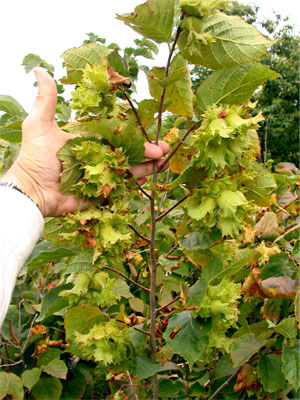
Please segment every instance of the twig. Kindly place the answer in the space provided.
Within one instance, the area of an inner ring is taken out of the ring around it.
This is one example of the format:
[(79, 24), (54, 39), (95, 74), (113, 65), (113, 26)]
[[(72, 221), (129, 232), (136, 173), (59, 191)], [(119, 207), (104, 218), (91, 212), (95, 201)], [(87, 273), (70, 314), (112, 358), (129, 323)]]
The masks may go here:
[(181, 147), (185, 140), (188, 136), (202, 121), (197, 121), (188, 129), (184, 135), (176, 145), (172, 151), (160, 166), (159, 165), (158, 172), (162, 170), (169, 161), (174, 155), (180, 147)]
[(21, 350), (22, 356), (25, 350), (30, 336), (32, 329), (33, 325), (35, 321), (38, 316), (38, 314), (37, 312), (34, 316), (34, 317), (31, 323), (27, 337), (25, 342)]
[(0, 336), (1, 336), (8, 342), (7, 345), (9, 345), (18, 349), (19, 350), (20, 350), (19, 346), (15, 344), (1, 332), (0, 331)]
[[(145, 331), (138, 328), (134, 326), (133, 325), (134, 330), (135, 330), (147, 335), (150, 335), (150, 332)], [(115, 321), (128, 325), (125, 321), (119, 320), (118, 319)]]
[(149, 243), (150, 241), (150, 239), (140, 233), (130, 224), (127, 225), (141, 238)]
[(134, 285), (144, 290), (145, 291), (150, 292), (150, 289), (147, 288), (132, 280), (121, 272), (105, 265), (104, 266), (103, 264), (102, 269), (106, 269), (118, 274), (119, 275), (123, 277), (123, 278), (127, 280)]
[(165, 257), (168, 258), (173, 252), (174, 251), (175, 251), (178, 246), (179, 248), (179, 243), (177, 243), (177, 244), (173, 246), (171, 250), (167, 253)]
[(176, 298), (171, 301), (167, 304), (157, 309), (156, 308), (156, 312), (159, 312), (166, 308), (180, 299), (180, 296), (177, 296)]
[(239, 367), (232, 376), (220, 386), (217, 390), (209, 399), (210, 400), (211, 400), (215, 399), (218, 394), (227, 386), (228, 386), (233, 379), (237, 376), (240, 371), (241, 371), (242, 367)]
[[(132, 387), (136, 386), (138, 385), (133, 385), (133, 383), (129, 372), (127, 369), (127, 375), (129, 379), (130, 385)], [(137, 397), (136, 393), (134, 393), (136, 400), (138, 400), (138, 397)]]
[(168, 209), (157, 217), (156, 219), (156, 223), (158, 221), (167, 215), (180, 204), (185, 200), (186, 200), (188, 196), (187, 195), (185, 196), (181, 199), (178, 201)]
[(125, 90), (122, 90), (123, 93), (130, 105), (134, 113), (138, 123), (144, 135), (148, 142), (152, 143), (152, 141), (148, 135), (144, 126), (136, 109), (130, 98), (127, 94)]
[(150, 200), (151, 200), (151, 195), (146, 192), (140, 185), (138, 189)]
[(300, 228), (300, 224), (298, 224), (294, 226), (289, 229), (283, 234), (276, 239), (273, 243), (275, 244), (276, 243), (282, 239), (289, 233), (299, 228)]
[(9, 325), (11, 334), (16, 343), (19, 345), (19, 340), (16, 336), (14, 332), (13, 325), (12, 327), (12, 323), (13, 322), (9, 321)]
[(22, 361), (24, 360), (20, 360), (16, 362), (11, 364), (1, 364), (1, 367), (11, 367), (17, 365), (24, 362)]

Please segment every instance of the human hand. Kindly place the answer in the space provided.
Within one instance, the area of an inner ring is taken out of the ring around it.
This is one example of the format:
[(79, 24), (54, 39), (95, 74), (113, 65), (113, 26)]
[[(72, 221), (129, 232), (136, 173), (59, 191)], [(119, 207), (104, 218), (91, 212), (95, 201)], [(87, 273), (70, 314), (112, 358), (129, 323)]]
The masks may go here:
[[(16, 160), (11, 167), (6, 173), (2, 179), (13, 183), (23, 190), (39, 207), (44, 216), (59, 216), (66, 212), (71, 212), (84, 209), (88, 206), (89, 202), (77, 198), (73, 195), (63, 195), (58, 188), (60, 181), (60, 175), (62, 168), (61, 163), (56, 155), (60, 148), (62, 148), (68, 140), (74, 138), (73, 134), (63, 132), (58, 126), (55, 121), (55, 115), (57, 99), (57, 95), (56, 84), (49, 74), (43, 69), (38, 67), (34, 70), (38, 83), (38, 94), (34, 106), (32, 110), (24, 121), (22, 127), (22, 141), (20, 151)], [(158, 146), (150, 143), (145, 143), (145, 157), (154, 160), (158, 160), (158, 166), (162, 163), (161, 157), (169, 151), (169, 147), (167, 143), (163, 142), (159, 142)], [(153, 161), (147, 161), (138, 165), (132, 166), (131, 173), (136, 176), (139, 184), (143, 184), (146, 180), (146, 176), (153, 172)]]

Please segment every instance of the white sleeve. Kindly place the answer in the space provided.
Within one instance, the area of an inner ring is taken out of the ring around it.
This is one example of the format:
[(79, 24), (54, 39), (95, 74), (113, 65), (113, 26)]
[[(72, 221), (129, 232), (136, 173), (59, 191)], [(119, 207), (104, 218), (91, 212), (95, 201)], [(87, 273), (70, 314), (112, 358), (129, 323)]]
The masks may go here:
[(27, 196), (12, 188), (0, 186), (0, 327), (1, 327), (10, 303), (12, 293), (20, 270), (36, 244), (43, 232), (44, 226), (43, 216), (37, 206)]

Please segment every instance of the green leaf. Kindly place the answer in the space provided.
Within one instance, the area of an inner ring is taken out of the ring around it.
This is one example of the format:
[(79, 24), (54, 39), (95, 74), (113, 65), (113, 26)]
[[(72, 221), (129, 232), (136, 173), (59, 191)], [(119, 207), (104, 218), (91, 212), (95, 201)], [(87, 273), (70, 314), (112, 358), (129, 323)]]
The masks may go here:
[(280, 76), (265, 65), (258, 63), (247, 63), (249, 64), (240, 65), (232, 68), (222, 69), (211, 74), (206, 79), (197, 90), (196, 95), (198, 103), (197, 105), (204, 111), (211, 105), (220, 103), (225, 104), (239, 104), (244, 102), (251, 97), (254, 91), (268, 79), (274, 79)]
[(145, 37), (153, 40), (158, 43), (169, 42), (172, 33), (174, 17), (174, 8), (175, 4), (174, 0), (148, 0), (147, 2), (137, 6), (134, 11), (131, 13), (121, 15), (117, 15), (117, 19), (122, 21), (131, 28)]
[(163, 366), (159, 363), (154, 361), (154, 360), (144, 357), (140, 356), (137, 356), (137, 368), (136, 372), (139, 380), (141, 380), (146, 379), (154, 375), (159, 372), (169, 370), (176, 369), (178, 368), (176, 364), (171, 362), (167, 362)]
[(294, 245), (291, 255), (291, 256), (295, 262), (300, 263), (300, 240), (297, 240), (297, 241)]
[(270, 205), (271, 198), (270, 194), (273, 189), (277, 187), (276, 181), (275, 180), (273, 174), (261, 165), (259, 164), (255, 164), (251, 167), (257, 174), (255, 178), (245, 182), (245, 188), (246, 190), (245, 195), (248, 200), (253, 200), (258, 206), (266, 207)]
[(183, 312), (176, 314), (172, 317), (169, 320), (168, 326), (163, 336), (166, 341), (168, 346), (177, 354), (181, 355), (189, 362), (191, 367), (200, 357), (204, 351), (209, 340), (209, 333), (211, 329), (211, 323), (207, 322), (199, 321), (193, 318), (191, 311), (183, 311)]
[(68, 311), (65, 317), (65, 327), (67, 340), (68, 339), (72, 338), (76, 332), (83, 334), (87, 334), (92, 327), (96, 324), (102, 322), (107, 321), (107, 317), (101, 312), (99, 308), (95, 306), (90, 306), (80, 305), (73, 308)]
[(0, 95), (0, 111), (2, 111), (12, 117), (17, 117), (23, 120), (26, 116), (26, 112), (22, 106), (13, 98), (10, 96), (4, 95)]
[(78, 254), (70, 260), (66, 269), (65, 274), (74, 273), (93, 271), (92, 261), (93, 263), (93, 256), (90, 254)]
[(254, 226), (260, 239), (263, 240), (272, 240), (276, 239), (279, 235), (279, 230), (278, 232), (279, 227), (276, 213), (272, 212), (265, 212), (265, 213), (258, 223)]
[(8, 386), (8, 382), (7, 373), (3, 371), (1, 371), (0, 374), (0, 398), (2, 399), (7, 394)]
[(281, 371), (281, 356), (277, 354), (269, 354), (265, 356), (262, 356), (258, 363), (258, 375), (265, 390), (267, 392), (271, 393), (276, 391), (283, 387), (285, 380), (284, 376)]
[(68, 377), (67, 381), (63, 381), (63, 392), (61, 398), (61, 400), (77, 400), (82, 399), (86, 388), (87, 383), (86, 381), (86, 377), (75, 368), (76, 369), (72, 371), (72, 376), (68, 376)]
[(187, 61), (183, 59), (180, 54), (177, 54), (171, 63), (168, 78), (164, 78), (165, 70), (166, 69), (154, 67), (147, 76), (150, 93), (156, 100), (160, 100), (164, 85), (166, 88), (165, 97), (167, 110), (181, 116), (189, 118), (193, 118), (193, 93), (191, 87), (191, 79)]
[(292, 385), (294, 389), (298, 389), (300, 385), (300, 344), (298, 340), (292, 348), (286, 345), (283, 346), (282, 363), (282, 371), (287, 381)]
[(73, 256), (78, 253), (78, 251), (74, 249), (72, 249), (66, 246), (59, 246), (50, 248), (43, 250), (33, 258), (31, 258), (29, 262), (27, 264), (27, 271), (29, 272), (38, 267), (46, 265), (48, 263), (54, 263), (65, 257), (69, 257)]
[(8, 384), (7, 394), (11, 395), (14, 400), (23, 400), (24, 396), (24, 393), (22, 381), (20, 377), (12, 373), (8, 373), (10, 374), (7, 374)]
[(91, 66), (96, 65), (102, 65), (102, 60), (110, 54), (110, 50), (103, 46), (96, 43), (90, 43), (76, 48), (72, 48), (64, 52), (61, 57), (63, 58), (67, 69), (67, 77), (63, 78), (62, 82), (68, 84), (74, 84), (78, 83), (81, 79), (82, 75), (82, 71), (86, 66), (87, 63)]
[(61, 379), (66, 379), (66, 377), (68, 370), (66, 365), (63, 361), (58, 359), (51, 360), (48, 364), (43, 366), (43, 370), (48, 374), (54, 377)]
[(7, 141), (11, 143), (21, 143), (22, 137), (22, 132), (21, 128), (23, 120), (18, 120), (4, 126), (0, 126), (0, 139), (6, 140)]
[(48, 399), (55, 400), (59, 400), (62, 392), (62, 385), (59, 379), (50, 376), (44, 375), (43, 375), (34, 387), (33, 386), (32, 393), (36, 400), (43, 400)]
[(129, 299), (129, 304), (132, 309), (137, 312), (142, 313), (144, 312), (145, 305), (144, 303), (141, 299), (134, 297)]
[(289, 339), (291, 339), (296, 338), (299, 332), (298, 330), (297, 323), (295, 318), (285, 318), (277, 325), (272, 322), (273, 321), (268, 321), (269, 327), (270, 328), (272, 328), (278, 333)]
[(260, 59), (266, 52), (267, 48), (274, 43), (259, 33), (255, 26), (247, 24), (243, 19), (238, 16), (230, 16), (220, 12), (207, 18), (200, 19), (195, 17), (185, 17), (182, 24), (183, 30), (178, 41), (178, 46), (181, 54), (191, 63), (209, 68), (213, 70), (228, 68)]
[(51, 289), (43, 298), (41, 310), (40, 314), (37, 321), (41, 321), (68, 306), (69, 303), (67, 299), (59, 296), (59, 293), (64, 290), (68, 290), (72, 288), (73, 285), (71, 283), (59, 286), (58, 286)]
[(291, 278), (295, 273), (296, 271), (294, 264), (289, 260), (288, 254), (284, 253), (279, 253), (281, 254), (276, 254), (270, 257), (268, 263), (264, 265), (261, 271), (261, 279), (264, 280), (273, 277), (287, 276)]
[(197, 304), (201, 304), (202, 301), (207, 291), (208, 283), (205, 278), (200, 278), (202, 279), (197, 280), (195, 284), (188, 288), (187, 293), (188, 296), (187, 301), (188, 305), (192, 306), (193, 305)]
[(125, 131), (126, 127), (125, 124), (121, 124), (119, 120), (112, 118), (114, 119), (103, 119), (97, 122), (90, 122), (83, 124), (92, 131), (98, 134), (105, 139), (116, 148), (122, 147), (125, 153), (128, 158), (128, 162), (132, 165), (137, 164), (144, 161), (144, 155), (145, 151), (143, 138), (136, 129), (136, 128), (129, 132)]
[(31, 53), (24, 57), (22, 64), (22, 66), (24, 66), (26, 73), (29, 73), (34, 68), (38, 66), (43, 67), (41, 68), (46, 68), (50, 73), (54, 73), (54, 69), (53, 65), (49, 64), (39, 56)]
[(124, 279), (118, 278), (115, 282), (115, 287), (113, 288), (113, 292), (114, 292), (122, 297), (126, 298), (127, 299), (132, 298), (135, 296), (130, 292), (130, 288)]
[(26, 370), (21, 374), (23, 385), (30, 391), (31, 391), (32, 387), (37, 383), (40, 377), (42, 370), (41, 368), (34, 368), (30, 370)]
[(242, 365), (250, 359), (266, 342), (258, 339), (257, 339), (253, 333), (249, 333), (251, 334), (246, 334), (234, 340), (234, 344), (233, 345), (230, 353), (233, 364), (234, 367), (238, 367)]
[(156, 100), (151, 99), (147, 99), (142, 101), (141, 101), (138, 106), (138, 110), (137, 110), (142, 122), (143, 125), (147, 130), (151, 124), (158, 118), (154, 116), (157, 114), (159, 110), (159, 102)]
[(38, 367), (42, 367), (50, 362), (55, 359), (59, 359), (62, 353), (63, 353), (62, 350), (61, 350), (57, 348), (48, 348), (42, 353), (37, 355), (38, 361)]
[(218, 229), (214, 228), (213, 228), (211, 233), (204, 233), (202, 234), (198, 232), (194, 232), (190, 233), (188, 237), (183, 236), (179, 236), (179, 238), (181, 246), (188, 250), (207, 249), (214, 243), (222, 238), (222, 234), (221, 233)]

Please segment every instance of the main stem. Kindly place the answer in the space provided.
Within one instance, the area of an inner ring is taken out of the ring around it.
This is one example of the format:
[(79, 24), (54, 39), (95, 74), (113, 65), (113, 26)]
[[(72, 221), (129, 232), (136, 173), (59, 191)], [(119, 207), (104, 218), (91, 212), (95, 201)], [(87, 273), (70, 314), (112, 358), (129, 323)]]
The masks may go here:
[[(157, 270), (156, 253), (155, 244), (156, 222), (155, 203), (156, 205), (156, 192), (154, 189), (151, 194), (150, 204), (151, 218), (150, 243), (151, 276), (150, 293), (150, 342), (152, 351), (151, 356), (152, 360), (156, 360), (156, 351), (157, 353), (155, 330), (157, 310), (155, 296), (156, 298), (156, 278)], [(166, 89), (163, 89), (160, 101), (158, 116), (157, 132), (156, 133), (155, 143), (157, 146), (158, 142), (162, 124), (162, 118), (164, 101)], [(168, 77), (171, 62), (181, 30), (180, 26), (178, 27), (172, 47), (169, 54), (164, 78)], [(157, 374), (155, 374), (153, 378), (153, 399), (157, 400), (159, 395)], [(155, 160), (153, 163), (154, 168), (153, 175), (153, 183), (155, 188), (158, 177), (158, 170), (157, 163)]]

